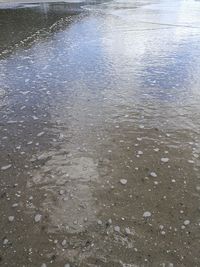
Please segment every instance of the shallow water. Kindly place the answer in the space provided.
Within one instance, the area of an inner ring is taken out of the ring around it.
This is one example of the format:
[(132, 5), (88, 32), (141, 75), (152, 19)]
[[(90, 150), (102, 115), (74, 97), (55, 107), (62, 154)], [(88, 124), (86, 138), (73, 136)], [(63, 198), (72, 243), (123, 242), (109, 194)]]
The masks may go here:
[(0, 44), (0, 135), (1, 189), (0, 258), (2, 266), (42, 266), (42, 262), (49, 266), (124, 266), (199, 266), (199, 231), (200, 221), (199, 204), (200, 190), (199, 177), (200, 83), (200, 61), (199, 57), (200, 25), (199, 17), (200, 1), (175, 1), (161, 0), (159, 1), (117, 1), (77, 4), (40, 4), (3, 7), (0, 11), (0, 25), (1, 29)]

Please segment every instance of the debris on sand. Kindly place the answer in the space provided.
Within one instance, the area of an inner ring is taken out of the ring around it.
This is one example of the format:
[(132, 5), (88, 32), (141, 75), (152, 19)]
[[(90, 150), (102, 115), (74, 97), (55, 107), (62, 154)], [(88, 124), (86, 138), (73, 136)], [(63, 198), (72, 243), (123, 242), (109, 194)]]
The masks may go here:
[(9, 216), (8, 218), (9, 222), (13, 222), (14, 220), (14, 216)]
[(157, 177), (157, 174), (154, 172), (150, 172), (150, 176), (155, 177)]
[(4, 171), (10, 168), (11, 168), (12, 164), (8, 164), (10, 165), (6, 165), (0, 168), (2, 169), (0, 170)]
[(37, 137), (42, 137), (40, 136), (44, 135), (45, 132), (41, 132), (37, 134)]
[(151, 217), (152, 213), (151, 215), (151, 212), (147, 211), (143, 213), (143, 217), (146, 218)]
[(161, 158), (161, 162), (166, 163), (169, 161), (169, 158), (163, 158), (165, 157)]
[(37, 216), (36, 214), (34, 219), (36, 223), (41, 221), (42, 215), (41, 214), (37, 214)]
[(119, 226), (115, 226), (114, 228), (115, 232), (120, 232), (120, 227)]
[(185, 227), (186, 226), (190, 224), (190, 220), (185, 220), (184, 223)]
[(59, 192), (60, 195), (63, 195), (65, 192), (65, 190), (61, 189)]
[(120, 183), (123, 185), (126, 185), (127, 184), (127, 180), (125, 179), (120, 179)]
[(67, 242), (66, 240), (63, 240), (61, 244), (63, 245), (61, 246), (66, 246)]

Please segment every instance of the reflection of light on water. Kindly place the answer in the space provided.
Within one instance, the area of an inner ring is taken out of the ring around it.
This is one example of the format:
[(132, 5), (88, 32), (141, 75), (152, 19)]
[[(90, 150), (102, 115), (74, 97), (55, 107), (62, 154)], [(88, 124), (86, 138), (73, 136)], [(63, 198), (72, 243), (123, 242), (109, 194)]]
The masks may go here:
[[(200, 7), (194, 6), (194, 2), (181, 1), (173, 4), (170, 2), (166, 2), (155, 5), (144, 6), (138, 10), (123, 10), (112, 12), (113, 16), (106, 16), (107, 20), (103, 25), (102, 30), (103, 34), (102, 41), (102, 46), (105, 51), (107, 59), (117, 75), (119, 91), (125, 100), (123, 101), (138, 103), (150, 114), (154, 114), (157, 107), (156, 117), (156, 121), (168, 119), (170, 123), (182, 128), (187, 127), (198, 128), (198, 116), (194, 119), (192, 114), (199, 114), (199, 100), (200, 94), (198, 88), (200, 82), (198, 74), (200, 70), (198, 59), (199, 50), (198, 45), (199, 40), (198, 35), (199, 31), (198, 14)], [(118, 95), (116, 92), (110, 91), (110, 94)], [(154, 105), (153, 111), (149, 106)], [(196, 120), (196, 125), (191, 121)]]

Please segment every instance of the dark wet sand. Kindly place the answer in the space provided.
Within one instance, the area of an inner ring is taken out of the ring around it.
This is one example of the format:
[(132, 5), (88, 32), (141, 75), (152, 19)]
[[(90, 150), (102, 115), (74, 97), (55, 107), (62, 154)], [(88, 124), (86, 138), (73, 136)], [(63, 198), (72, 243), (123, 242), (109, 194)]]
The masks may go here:
[(198, 17), (200, 7), (197, 2), (166, 1), (146, 2), (111, 2), (85, 6), (81, 12), (81, 5), (56, 4), (0, 10), (1, 33), (0, 72), (0, 212), (1, 216), (0, 229), (0, 266), (17, 267), (53, 266), (58, 267), (93, 266), (122, 267), (149, 266), (199, 266), (199, 233), (200, 221), (199, 194), (200, 190), (199, 175), (199, 128), (200, 124), (199, 101), (200, 68), (199, 53), (199, 31), (200, 23)]

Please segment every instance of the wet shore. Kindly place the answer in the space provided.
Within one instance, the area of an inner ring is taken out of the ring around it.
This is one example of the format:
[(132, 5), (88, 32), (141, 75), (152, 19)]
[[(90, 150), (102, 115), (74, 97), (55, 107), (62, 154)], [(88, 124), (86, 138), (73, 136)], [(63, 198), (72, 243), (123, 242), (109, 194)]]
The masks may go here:
[(56, 3), (25, 5), (0, 9), (0, 155), (0, 266), (30, 267), (123, 266), (199, 266), (200, 188), (199, 177), (200, 129), (199, 102), (200, 98), (199, 87), (200, 82), (199, 35), (200, 22), (198, 16), (200, 9), (199, 3), (195, 1), (164, 1), (145, 2), (116, 1), (81, 4)]

